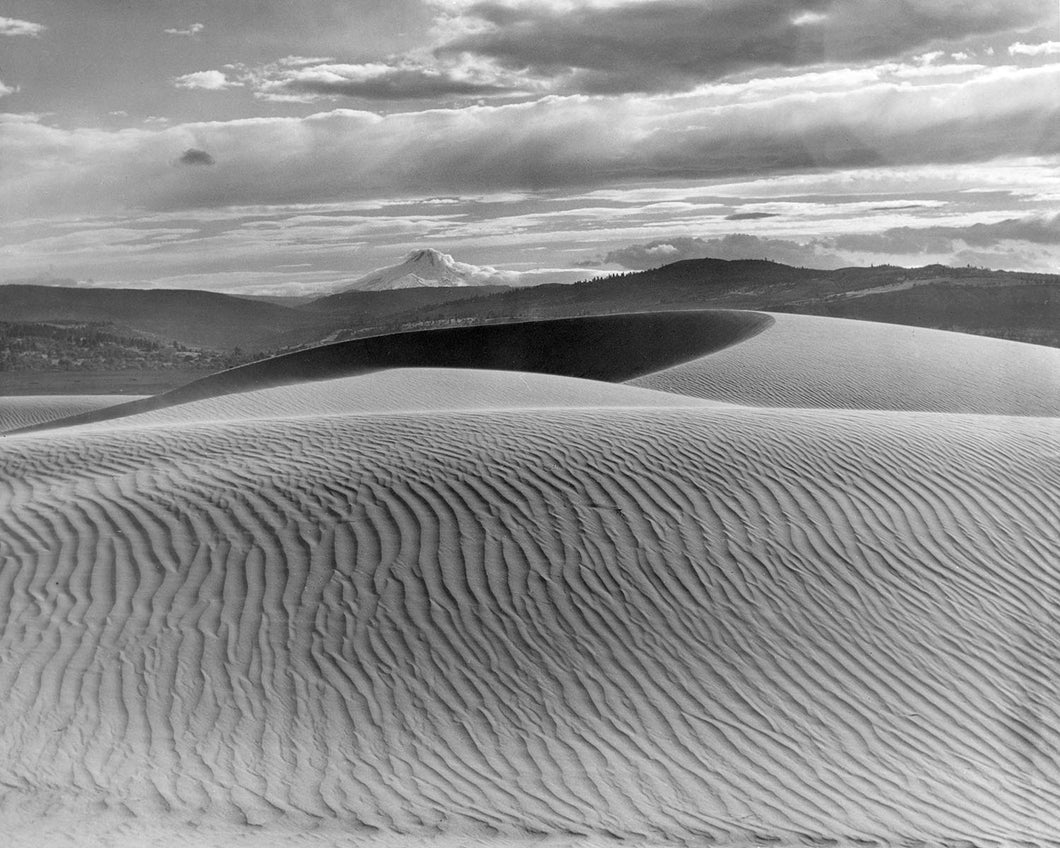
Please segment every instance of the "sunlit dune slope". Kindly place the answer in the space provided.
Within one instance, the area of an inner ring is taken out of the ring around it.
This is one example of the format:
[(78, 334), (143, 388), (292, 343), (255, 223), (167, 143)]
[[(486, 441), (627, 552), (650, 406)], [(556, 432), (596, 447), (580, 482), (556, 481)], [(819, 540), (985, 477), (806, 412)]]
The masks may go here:
[(718, 406), (717, 402), (619, 384), (519, 372), (460, 369), (404, 368), (218, 396), (117, 418), (86, 427), (98, 428), (157, 426), (215, 421), (238, 421), (326, 415), (385, 413), (389, 412), (430, 413), (442, 410), (471, 410), (579, 408), (640, 408)]
[(22, 396), (0, 397), (0, 433), (53, 421), (59, 419), (105, 408), (139, 399), (125, 395), (71, 395), (69, 396)]
[(760, 313), (719, 310), (686, 311), (628, 314), (544, 320), (388, 334), (304, 350), (214, 374), (167, 393), (99, 413), (90, 413), (65, 421), (63, 425), (99, 421), (235, 392), (243, 392), (307, 381), (355, 375), (388, 368), (454, 368), (515, 371), (618, 382), (681, 363), (742, 340), (769, 326), (773, 319)]
[(630, 381), (633, 385), (737, 403), (766, 406), (823, 407), (987, 413), (1021, 415), (1060, 415), (1060, 349), (921, 328), (814, 316), (774, 314), (775, 322), (762, 332), (725, 349)]
[(1053, 418), (706, 407), (325, 416), (12, 436), (0, 441), (0, 828), (36, 811), (50, 821), (77, 804), (122, 817), (126, 837), (143, 821), (204, 834), (213, 821), (261, 823), (263, 829), (323, 827), (364, 840), (444, 835), (620, 838), (649, 843), (873, 838), (899, 844), (1045, 842), (1060, 833), (1060, 438)]

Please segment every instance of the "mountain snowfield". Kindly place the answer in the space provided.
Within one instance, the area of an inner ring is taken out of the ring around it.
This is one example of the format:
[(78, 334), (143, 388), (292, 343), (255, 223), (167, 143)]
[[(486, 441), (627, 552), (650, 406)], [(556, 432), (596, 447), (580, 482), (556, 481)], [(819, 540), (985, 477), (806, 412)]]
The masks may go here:
[(338, 290), (339, 292), (352, 291), (375, 291), (427, 287), (443, 287), (500, 286), (513, 284), (517, 276), (488, 266), (479, 266), (457, 261), (450, 255), (431, 248), (410, 251), (400, 264), (379, 269)]
[[(398, 368), (223, 394), (106, 421), (0, 438), (0, 829), (9, 845), (580, 845), (1054, 845), (1060, 830), (1060, 414), (1060, 351), (923, 330), (777, 315), (769, 326), (710, 353), (637, 377), (635, 386), (496, 370)], [(568, 350), (572, 373), (584, 352)]]

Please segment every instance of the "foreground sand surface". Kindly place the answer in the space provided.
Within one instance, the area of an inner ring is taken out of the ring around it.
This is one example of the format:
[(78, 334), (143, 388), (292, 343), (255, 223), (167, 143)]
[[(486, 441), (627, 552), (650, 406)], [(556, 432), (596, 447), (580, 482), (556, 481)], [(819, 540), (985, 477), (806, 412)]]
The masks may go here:
[(0, 438), (0, 828), (14, 845), (506, 845), (865, 844), (1055, 844), (1060, 825), (1060, 421), (1048, 416), (849, 410), (833, 386), (834, 409), (720, 406), (633, 388), (530, 375), (411, 370), (215, 398), (116, 422)]

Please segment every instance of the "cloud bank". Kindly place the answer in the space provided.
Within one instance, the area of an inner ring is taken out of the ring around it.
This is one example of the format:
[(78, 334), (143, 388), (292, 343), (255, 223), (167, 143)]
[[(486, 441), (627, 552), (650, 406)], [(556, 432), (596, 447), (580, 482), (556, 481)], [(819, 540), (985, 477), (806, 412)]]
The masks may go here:
[[(0, 188), (12, 201), (1, 214), (121, 207), (193, 208), (256, 203), (318, 202), (346, 198), (607, 186), (649, 179), (656, 182), (891, 166), (988, 161), (996, 157), (1041, 156), (1060, 154), (1060, 64), (978, 69), (957, 80), (947, 74), (907, 79), (887, 68), (857, 71), (860, 86), (838, 85), (831, 75), (813, 89), (811, 80), (756, 81), (681, 95), (646, 97), (545, 97), (533, 102), (380, 114), (342, 109), (301, 117), (256, 118), (138, 130), (62, 129), (35, 120), (16, 123), (0, 139), (0, 157), (8, 166), (0, 177)], [(225, 162), (209, 180), (176, 182), (167, 177), (168, 163), (188, 148), (208, 149)], [(52, 167), (36, 168), (41, 149), (53, 151)]]
[(775, 0), (628, 0), (624, 2), (530, 2), (526, 0), (487, 0), (460, 6), (449, 28), (467, 30), (436, 48), (439, 56), (469, 53), (539, 77), (565, 78), (565, 89), (595, 93), (680, 90), (736, 73), (765, 68), (797, 68), (826, 63), (860, 63), (900, 57), (933, 45), (1028, 27), (1042, 19), (1042, 5), (1034, 0), (1015, 0), (1006, 3), (917, 0), (883, 3), (873, 0), (806, 0), (796, 3), (780, 3)]

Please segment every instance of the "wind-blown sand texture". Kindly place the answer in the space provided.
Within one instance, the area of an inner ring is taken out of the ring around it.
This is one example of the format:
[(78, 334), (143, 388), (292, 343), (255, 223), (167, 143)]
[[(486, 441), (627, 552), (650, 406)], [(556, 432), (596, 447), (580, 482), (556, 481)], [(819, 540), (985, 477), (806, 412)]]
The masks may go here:
[[(1060, 826), (1060, 423), (1055, 417), (646, 404), (653, 395), (625, 386), (600, 387), (592, 406), (576, 405), (575, 381), (527, 377), (536, 409), (482, 406), (482, 390), (464, 391), (465, 408), (416, 411), (358, 408), (357, 397), (385, 399), (405, 379), (429, 401), (431, 372), (411, 371), (317, 383), (292, 416), (272, 389), (148, 413), (141, 420), (0, 438), (0, 831), (31, 845), (44, 833), (65, 844), (202, 844), (503, 845), (849, 843), (960, 845), (1055, 844)], [(479, 375), (507, 392), (523, 375)]]
[(50, 396), (22, 396), (0, 397), (0, 433), (46, 423), (71, 416), (77, 415), (141, 399), (127, 395), (84, 395)]
[(812, 316), (773, 314), (774, 323), (759, 334), (721, 351), (631, 380), (633, 385), (743, 404), (774, 406), (992, 413), (1019, 415), (1060, 415), (1060, 349), (930, 329)]
[(243, 421), (264, 419), (403, 412), (411, 414), (461, 410), (536, 409), (582, 407), (598, 409), (617, 408), (699, 407), (724, 404), (677, 394), (591, 380), (526, 373), (502, 371), (421, 368), (417, 369), (396, 369), (217, 396), (81, 426), (105, 429), (226, 421)]

